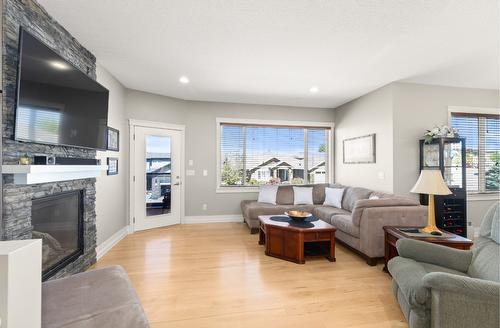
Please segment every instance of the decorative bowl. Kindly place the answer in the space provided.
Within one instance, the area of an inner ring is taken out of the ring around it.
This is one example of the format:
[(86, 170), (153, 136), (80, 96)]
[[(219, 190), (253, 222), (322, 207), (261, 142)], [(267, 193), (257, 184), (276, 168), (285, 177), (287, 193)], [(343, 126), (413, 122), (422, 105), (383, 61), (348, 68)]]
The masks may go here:
[(293, 220), (299, 221), (303, 221), (307, 218), (311, 216), (312, 216), (312, 214), (308, 212), (295, 210), (292, 210), (284, 213)]

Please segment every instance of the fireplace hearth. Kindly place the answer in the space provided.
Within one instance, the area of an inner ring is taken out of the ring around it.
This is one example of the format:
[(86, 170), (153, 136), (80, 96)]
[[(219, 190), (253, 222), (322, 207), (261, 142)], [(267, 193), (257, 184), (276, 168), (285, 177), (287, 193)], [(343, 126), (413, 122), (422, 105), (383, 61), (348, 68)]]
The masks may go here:
[(31, 215), (32, 233), (32, 238), (37, 239), (42, 239), (42, 279), (46, 280), (83, 254), (84, 249), (83, 234), (83, 200), (84, 190), (74, 190), (76, 191), (63, 192), (32, 200), (32, 211)]

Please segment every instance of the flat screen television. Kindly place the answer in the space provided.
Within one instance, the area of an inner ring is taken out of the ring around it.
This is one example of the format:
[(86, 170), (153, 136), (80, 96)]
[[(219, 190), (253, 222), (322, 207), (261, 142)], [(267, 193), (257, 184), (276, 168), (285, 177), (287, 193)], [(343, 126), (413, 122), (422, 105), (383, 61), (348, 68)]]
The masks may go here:
[(107, 130), (108, 102), (109, 94), (108, 90), (68, 62), (31, 34), (21, 28), (20, 37), (16, 115), (15, 126), (15, 139), (19, 141), (80, 147), (95, 149), (107, 149)]

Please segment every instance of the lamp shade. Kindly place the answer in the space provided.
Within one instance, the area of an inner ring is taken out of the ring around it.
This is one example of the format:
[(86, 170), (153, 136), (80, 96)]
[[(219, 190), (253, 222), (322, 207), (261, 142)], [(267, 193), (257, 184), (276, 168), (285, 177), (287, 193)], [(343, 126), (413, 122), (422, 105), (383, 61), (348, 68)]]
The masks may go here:
[(444, 181), (440, 170), (422, 170), (420, 175), (415, 185), (411, 190), (412, 193), (428, 194), (437, 195), (447, 195), (452, 193)]

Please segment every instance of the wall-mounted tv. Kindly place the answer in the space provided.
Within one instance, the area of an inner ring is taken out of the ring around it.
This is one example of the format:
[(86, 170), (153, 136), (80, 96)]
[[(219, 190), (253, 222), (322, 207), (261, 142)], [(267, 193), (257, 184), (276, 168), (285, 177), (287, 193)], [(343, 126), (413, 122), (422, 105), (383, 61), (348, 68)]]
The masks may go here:
[(96, 149), (106, 149), (107, 143), (107, 124), (109, 91), (105, 88), (64, 59), (35, 37), (21, 28), (20, 37), (15, 132), (15, 139), (19, 141), (80, 147)]

